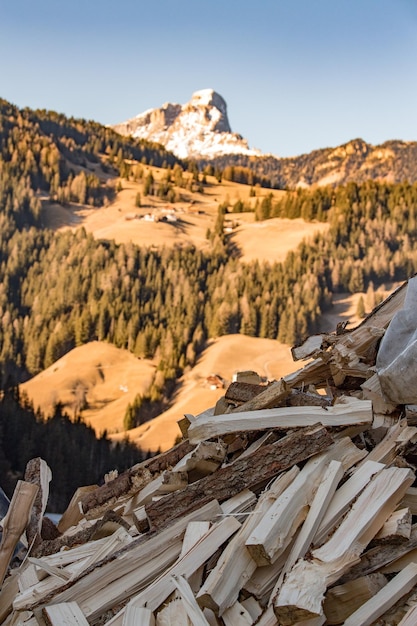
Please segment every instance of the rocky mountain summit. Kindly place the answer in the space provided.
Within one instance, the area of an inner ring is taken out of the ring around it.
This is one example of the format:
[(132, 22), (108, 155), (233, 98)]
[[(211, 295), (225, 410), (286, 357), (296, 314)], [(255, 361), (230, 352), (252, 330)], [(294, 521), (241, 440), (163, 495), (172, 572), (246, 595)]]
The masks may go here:
[(190, 101), (183, 105), (166, 102), (162, 107), (145, 111), (134, 118), (112, 127), (122, 135), (130, 135), (136, 138), (147, 139), (161, 144), (180, 158), (205, 158), (209, 159), (228, 154), (236, 154), (250, 156), (261, 156), (261, 151), (250, 149), (247, 142), (241, 135), (232, 132), (227, 115), (227, 104), (220, 94), (209, 88), (194, 92)]

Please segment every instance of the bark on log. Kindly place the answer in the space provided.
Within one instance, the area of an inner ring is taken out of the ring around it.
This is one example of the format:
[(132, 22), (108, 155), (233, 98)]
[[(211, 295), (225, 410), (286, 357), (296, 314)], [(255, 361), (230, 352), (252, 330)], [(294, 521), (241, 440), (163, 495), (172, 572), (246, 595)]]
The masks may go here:
[(146, 505), (146, 510), (151, 527), (157, 528), (171, 520), (183, 515), (196, 509), (214, 498), (221, 502), (247, 488), (253, 488), (269, 480), (282, 471), (326, 449), (333, 442), (332, 438), (325, 428), (320, 425), (297, 431), (272, 444), (261, 447), (251, 455), (242, 459), (238, 459), (230, 465), (220, 469), (213, 475), (208, 476), (190, 485), (183, 491), (166, 496), (157, 502)]
[(164, 471), (176, 465), (180, 459), (193, 450), (195, 446), (190, 444), (188, 441), (184, 441), (168, 451), (134, 466), (116, 478), (82, 497), (80, 501), (84, 514), (91, 512), (97, 516), (105, 510), (112, 507), (115, 502), (121, 497), (138, 492), (141, 489), (158, 475)]

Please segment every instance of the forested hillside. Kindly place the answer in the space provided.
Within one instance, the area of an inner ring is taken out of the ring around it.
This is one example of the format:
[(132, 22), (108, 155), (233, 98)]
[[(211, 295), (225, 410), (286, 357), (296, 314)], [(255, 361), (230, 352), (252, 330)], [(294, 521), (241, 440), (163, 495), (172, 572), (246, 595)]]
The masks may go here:
[[(19, 110), (2, 100), (0, 104), (0, 347), (1, 387), (8, 388), (45, 368), (74, 347), (96, 339), (130, 350), (138, 357), (155, 357), (158, 366), (148, 402), (167, 401), (181, 372), (194, 364), (207, 339), (232, 332), (294, 343), (315, 330), (322, 311), (331, 306), (331, 294), (340, 290), (353, 292), (368, 290), (371, 294), (383, 282), (405, 279), (417, 270), (417, 184), (369, 182), (291, 192), (278, 203), (270, 195), (254, 204), (257, 220), (281, 217), (328, 221), (330, 229), (289, 254), (283, 263), (242, 263), (238, 250), (232, 248), (224, 228), (225, 213), (233, 207), (222, 204), (212, 231), (206, 234), (212, 245), (207, 253), (192, 246), (161, 248), (140, 248), (132, 243), (116, 245), (113, 241), (99, 241), (82, 229), (57, 233), (41, 227), (40, 198), (45, 196), (63, 204), (72, 201), (100, 206), (115, 195), (114, 174), (129, 176), (133, 162), (144, 162), (179, 168), (184, 166), (160, 147), (119, 137), (116, 133), (97, 124), (42, 111)], [(4, 461), (17, 476), (28, 453), (19, 451), (19, 460)], [(0, 446), (10, 448), (10, 433), (2, 422), (0, 426)], [(38, 455), (42, 435), (34, 435), (31, 452)], [(13, 412), (3, 399), (0, 409), (9, 421)], [(247, 176), (246, 170), (235, 170), (241, 175)], [(196, 182), (202, 183), (196, 169)], [(64, 432), (67, 441), (70, 425)], [(59, 412), (56, 423), (63, 422)]]

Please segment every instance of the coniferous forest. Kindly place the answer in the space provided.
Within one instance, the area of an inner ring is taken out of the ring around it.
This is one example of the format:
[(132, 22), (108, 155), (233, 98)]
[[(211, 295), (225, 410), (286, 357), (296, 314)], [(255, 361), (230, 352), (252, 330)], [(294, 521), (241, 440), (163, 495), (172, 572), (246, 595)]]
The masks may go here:
[[(112, 199), (116, 190), (102, 172), (128, 175), (127, 162), (147, 163), (178, 170), (190, 167), (156, 144), (128, 139), (101, 125), (45, 111), (20, 110), (5, 101), (0, 101), (0, 383), (0, 465), (9, 493), (14, 479), (21, 477), (27, 459), (42, 455), (58, 474), (53, 503), (58, 509), (64, 506), (78, 485), (94, 482), (112, 467), (124, 468), (141, 458), (141, 452), (126, 443), (112, 448), (105, 435), (99, 441), (82, 422), (71, 423), (58, 406), (51, 420), (45, 421), (16, 390), (16, 384), (41, 371), (75, 347), (93, 340), (108, 341), (141, 357), (157, 357), (159, 366), (151, 401), (168, 400), (177, 379), (187, 366), (193, 366), (207, 339), (232, 332), (296, 343), (315, 330), (321, 313), (331, 306), (332, 293), (365, 291), (389, 281), (404, 280), (417, 270), (417, 184), (369, 181), (341, 186), (291, 191), (279, 202), (268, 196), (255, 205), (256, 220), (284, 217), (329, 222), (328, 231), (301, 245), (281, 263), (242, 263), (224, 233), (223, 220), (228, 207), (220, 207), (210, 252), (204, 252), (192, 246), (156, 249), (96, 240), (82, 229), (57, 233), (42, 227), (40, 198), (45, 194), (58, 203), (81, 202), (99, 207)], [(244, 169), (224, 173), (227, 180), (236, 175), (251, 184), (255, 181)], [(75, 453), (83, 458), (82, 473), (75, 475), (71, 460)], [(71, 468), (71, 475), (58, 471), (66, 466)]]

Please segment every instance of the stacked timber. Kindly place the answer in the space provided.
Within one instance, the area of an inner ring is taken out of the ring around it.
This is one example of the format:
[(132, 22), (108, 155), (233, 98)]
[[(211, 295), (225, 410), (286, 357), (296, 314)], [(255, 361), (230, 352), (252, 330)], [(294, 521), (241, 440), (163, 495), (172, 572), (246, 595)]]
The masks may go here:
[[(254, 375), (238, 377), (215, 407), (197, 416), (186, 414), (179, 424), (184, 439), (177, 446), (122, 473), (109, 475), (102, 486), (79, 487), (56, 528), (45, 522), (50, 472), (42, 459), (30, 461), (24, 480), (19, 482), (3, 522), (0, 549), (0, 623), (5, 625), (76, 624), (209, 626), (290, 625), (318, 626), (324, 624), (407, 626), (417, 624), (417, 489), (415, 485), (417, 454), (416, 404), (397, 403), (385, 395), (376, 366), (380, 343), (394, 316), (404, 308), (408, 284), (404, 284), (352, 331), (340, 327), (335, 333), (310, 337), (293, 351), (294, 359), (310, 359), (304, 367), (278, 381), (263, 383)], [(18, 542), (25, 559), (16, 561), (15, 549)]]

